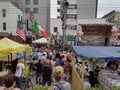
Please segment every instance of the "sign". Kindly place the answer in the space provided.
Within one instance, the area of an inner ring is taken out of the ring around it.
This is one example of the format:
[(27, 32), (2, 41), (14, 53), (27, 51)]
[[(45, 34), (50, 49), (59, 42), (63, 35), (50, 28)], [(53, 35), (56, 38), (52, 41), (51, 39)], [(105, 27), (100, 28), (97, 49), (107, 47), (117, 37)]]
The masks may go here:
[(75, 36), (68, 36), (67, 39), (67, 41), (75, 41), (76, 40)]

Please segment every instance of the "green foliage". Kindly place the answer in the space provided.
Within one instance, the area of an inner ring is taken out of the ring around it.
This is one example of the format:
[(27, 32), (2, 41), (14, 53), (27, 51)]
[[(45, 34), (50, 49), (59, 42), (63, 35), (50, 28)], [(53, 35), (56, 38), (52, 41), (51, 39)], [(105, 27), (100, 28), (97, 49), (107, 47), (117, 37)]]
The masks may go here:
[[(90, 87), (85, 90), (108, 90), (108, 89), (100, 87), (96, 87), (90, 88)], [(111, 89), (114, 90), (120, 90), (120, 87), (115, 86)]]
[(33, 90), (48, 90), (49, 87), (47, 86), (35, 86)]
[(90, 87), (85, 90), (108, 90), (108, 89), (100, 87), (91, 87), (93, 88)]
[(114, 90), (120, 90), (120, 87), (115, 86), (111, 89)]

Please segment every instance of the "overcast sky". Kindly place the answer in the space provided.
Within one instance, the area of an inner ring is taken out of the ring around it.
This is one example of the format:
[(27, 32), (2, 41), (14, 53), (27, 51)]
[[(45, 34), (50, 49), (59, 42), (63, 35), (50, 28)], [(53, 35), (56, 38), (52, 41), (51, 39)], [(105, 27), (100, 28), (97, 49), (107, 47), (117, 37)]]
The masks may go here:
[[(99, 19), (101, 17), (113, 10), (116, 10), (120, 11), (120, 0), (98, 0), (98, 12), (97, 15)], [(56, 7), (57, 9), (57, 0), (51, 0), (51, 18), (55, 18), (57, 14)]]
[(113, 10), (115, 10), (120, 11), (120, 0), (98, 0), (98, 15), (97, 13), (98, 17), (99, 17), (103, 16), (109, 12)]

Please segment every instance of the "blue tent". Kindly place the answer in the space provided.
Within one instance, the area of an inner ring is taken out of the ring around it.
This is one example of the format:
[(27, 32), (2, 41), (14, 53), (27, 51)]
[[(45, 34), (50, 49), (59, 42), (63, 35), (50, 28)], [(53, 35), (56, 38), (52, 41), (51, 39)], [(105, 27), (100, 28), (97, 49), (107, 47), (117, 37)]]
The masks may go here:
[(78, 56), (89, 58), (94, 58), (103, 59), (112, 60), (116, 60), (120, 59), (120, 47), (111, 47), (97, 46), (73, 46), (73, 48), (75, 52)]

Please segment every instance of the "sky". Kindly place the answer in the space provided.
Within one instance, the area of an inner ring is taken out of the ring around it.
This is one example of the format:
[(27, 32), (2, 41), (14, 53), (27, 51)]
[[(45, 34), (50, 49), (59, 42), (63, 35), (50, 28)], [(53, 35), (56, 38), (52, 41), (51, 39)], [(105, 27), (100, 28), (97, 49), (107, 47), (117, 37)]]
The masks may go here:
[[(99, 18), (105, 15), (111, 11), (114, 10), (120, 11), (120, 0), (98, 0), (98, 6), (97, 17)], [(57, 0), (51, 0), (51, 18), (55, 18), (57, 15), (57, 10), (56, 12), (57, 8), (56, 10), (57, 6)]]
[(120, 11), (120, 0), (98, 0), (98, 13), (97, 14), (98, 18), (99, 18), (105, 15), (111, 11), (114, 10)]

